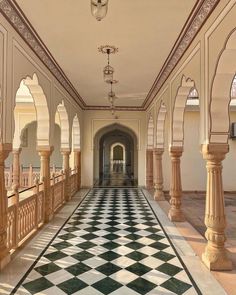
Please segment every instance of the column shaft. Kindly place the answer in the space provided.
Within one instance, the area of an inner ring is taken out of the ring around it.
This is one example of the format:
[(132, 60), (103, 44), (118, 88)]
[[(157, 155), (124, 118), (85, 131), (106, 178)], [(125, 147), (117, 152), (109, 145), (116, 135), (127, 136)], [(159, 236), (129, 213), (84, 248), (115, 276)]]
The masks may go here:
[(40, 169), (40, 176), (43, 181), (44, 185), (45, 206), (44, 219), (44, 220), (46, 223), (48, 222), (52, 219), (53, 215), (52, 200), (51, 194), (50, 179), (50, 156), (52, 152), (52, 149), (48, 150), (39, 150), (38, 148), (38, 153), (39, 151), (41, 165)]
[(69, 162), (70, 150), (61, 150), (61, 151), (63, 158), (63, 168), (65, 175), (65, 200), (67, 201), (71, 199), (70, 182), (70, 167)]
[(12, 151), (13, 157), (13, 179), (12, 186), (16, 187), (14, 188), (19, 188), (20, 186), (20, 157), (21, 149), (15, 149)]
[(5, 187), (5, 182), (4, 169), (5, 167), (4, 162), (8, 155), (12, 147), (8, 144), (0, 144), (0, 270), (3, 269), (6, 264), (9, 263), (10, 259), (10, 254), (7, 248), (7, 220), (8, 204), (7, 193)]
[(74, 152), (75, 167), (77, 168), (77, 189), (79, 190), (81, 187), (81, 151), (79, 150), (75, 151)]
[(206, 201), (205, 218), (205, 222), (207, 229), (205, 235), (207, 241), (207, 245), (204, 252), (202, 256), (203, 261), (207, 266), (211, 270), (232, 270), (232, 263), (227, 256), (227, 252), (224, 245), (226, 240), (225, 232), (226, 224), (225, 212), (224, 197), (223, 187), (222, 180), (222, 162), (225, 157), (225, 155), (228, 151), (228, 144), (222, 144), (224, 145), (216, 144), (212, 144), (210, 145), (203, 145), (202, 148), (203, 157), (207, 162), (206, 166), (207, 168), (207, 186)]
[(171, 198), (170, 203), (171, 207), (168, 214), (170, 220), (176, 222), (180, 222), (185, 220), (183, 213), (181, 209), (182, 188), (181, 179), (181, 172), (180, 159), (182, 155), (183, 149), (182, 147), (172, 147), (174, 146), (170, 147), (171, 165), (172, 167), (171, 184), (170, 194)]
[(146, 154), (146, 185), (147, 189), (151, 189), (153, 186), (153, 150), (151, 149), (147, 149)]
[(165, 149), (157, 148), (153, 150), (153, 173), (154, 191), (154, 199), (157, 200), (165, 200), (163, 190), (163, 180), (162, 161), (162, 157), (164, 150)]

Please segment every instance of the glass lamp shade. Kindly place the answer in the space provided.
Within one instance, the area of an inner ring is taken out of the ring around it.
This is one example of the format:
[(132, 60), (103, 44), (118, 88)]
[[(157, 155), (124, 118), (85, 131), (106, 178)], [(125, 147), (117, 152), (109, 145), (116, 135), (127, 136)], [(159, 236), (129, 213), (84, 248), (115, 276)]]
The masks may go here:
[(108, 8), (108, 0), (91, 0), (91, 12), (94, 17), (99, 21), (100, 21), (106, 16)]
[(109, 65), (108, 64), (105, 68), (104, 66), (103, 74), (104, 72), (104, 81), (110, 83), (110, 81), (113, 81), (113, 78), (114, 68)]

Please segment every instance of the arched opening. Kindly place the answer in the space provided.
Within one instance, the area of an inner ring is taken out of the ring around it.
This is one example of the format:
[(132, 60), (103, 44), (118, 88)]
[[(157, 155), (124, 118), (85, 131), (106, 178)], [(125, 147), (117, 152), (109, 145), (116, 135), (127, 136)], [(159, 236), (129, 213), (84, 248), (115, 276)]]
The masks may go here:
[[(128, 128), (122, 125), (118, 124), (114, 124), (103, 128), (97, 132), (94, 138), (94, 184), (101, 186), (133, 186), (137, 184), (138, 164), (137, 138), (134, 132)], [(115, 159), (114, 156), (119, 157), (119, 159)], [(123, 157), (123, 160), (120, 158)]]
[(230, 34), (228, 38), (225, 46), (222, 51), (217, 65), (215, 74), (214, 79), (212, 85), (211, 95), (210, 114), (210, 131), (209, 142), (216, 144), (228, 143), (229, 133), (229, 125), (230, 121), (229, 114), (229, 107), (231, 99), (233, 81), (236, 73), (236, 28), (231, 34)]
[(149, 190), (150, 189), (153, 187), (153, 157), (154, 139), (154, 121), (152, 115), (150, 114), (149, 116), (147, 128), (147, 141), (146, 160), (146, 186)]
[(75, 168), (77, 164), (76, 161), (75, 156), (75, 152), (80, 152), (80, 144), (81, 146), (80, 139), (80, 127), (79, 120), (77, 114), (76, 114), (73, 120), (72, 131), (72, 151), (70, 159), (70, 166), (74, 168)]
[(126, 166), (126, 146), (123, 144), (119, 142), (118, 142), (111, 145), (110, 152), (110, 164), (111, 172), (125, 172)]
[(49, 146), (49, 115), (46, 98), (42, 89), (38, 82), (37, 74), (34, 74), (32, 80), (29, 76), (21, 81), (15, 97), (14, 120), (14, 125), (13, 150), (6, 161), (5, 178), (5, 184), (8, 191), (12, 190), (13, 186), (17, 187), (19, 190), (30, 187), (33, 185), (36, 176), (39, 176), (40, 172), (40, 160), (38, 154), (38, 149), (41, 147), (45, 148)]
[(156, 127), (157, 125), (156, 134), (156, 147), (159, 148), (164, 149), (165, 135), (165, 123), (167, 110), (165, 104), (162, 102), (161, 102), (157, 117), (157, 122)]

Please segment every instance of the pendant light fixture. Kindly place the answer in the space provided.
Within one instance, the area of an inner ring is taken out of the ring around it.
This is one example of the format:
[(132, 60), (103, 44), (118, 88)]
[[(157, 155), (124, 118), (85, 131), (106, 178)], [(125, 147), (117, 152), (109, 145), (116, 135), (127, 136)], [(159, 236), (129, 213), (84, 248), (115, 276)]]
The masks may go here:
[(108, 0), (91, 0), (91, 12), (94, 17), (99, 21), (100, 21), (106, 16), (108, 8)]

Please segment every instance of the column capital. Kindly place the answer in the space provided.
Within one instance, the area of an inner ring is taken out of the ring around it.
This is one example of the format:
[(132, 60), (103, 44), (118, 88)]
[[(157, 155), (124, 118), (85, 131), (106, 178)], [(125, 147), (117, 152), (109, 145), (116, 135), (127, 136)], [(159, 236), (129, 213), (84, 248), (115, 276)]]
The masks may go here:
[(19, 153), (23, 150), (22, 149), (21, 147), (17, 148), (13, 148), (12, 150), (12, 153), (15, 154)]
[(69, 148), (61, 148), (60, 152), (63, 154), (67, 155), (68, 153), (68, 156), (71, 152), (71, 149)]
[(36, 149), (38, 152), (40, 156), (50, 156), (54, 149), (54, 147), (52, 146), (38, 146)]
[(1, 143), (0, 146), (0, 161), (2, 162), (7, 158), (9, 154), (12, 150), (12, 144), (10, 143)]
[(229, 145), (227, 144), (204, 144), (202, 145), (201, 146), (201, 151), (205, 160), (215, 160), (222, 161), (225, 157), (225, 156), (229, 151)]
[(181, 146), (170, 146), (169, 149), (169, 153), (172, 158), (180, 158), (182, 155), (183, 151), (183, 147)]
[(164, 148), (154, 148), (153, 151), (155, 153), (158, 155), (162, 155), (164, 152)]
[(81, 149), (79, 148), (75, 148), (74, 147), (73, 152), (77, 152), (77, 153), (81, 152)]

